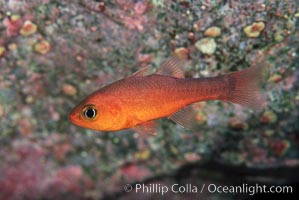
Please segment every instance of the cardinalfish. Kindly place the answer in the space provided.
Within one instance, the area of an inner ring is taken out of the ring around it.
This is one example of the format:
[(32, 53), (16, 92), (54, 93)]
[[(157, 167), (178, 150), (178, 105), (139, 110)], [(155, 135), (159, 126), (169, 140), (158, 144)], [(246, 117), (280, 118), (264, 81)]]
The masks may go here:
[(132, 128), (140, 132), (156, 135), (157, 126), (155, 120), (167, 117), (182, 126), (188, 128), (192, 128), (196, 122), (192, 104), (202, 101), (213, 100), (222, 100), (238, 104), (252, 108), (256, 108), (260, 106), (262, 101), (259, 84), (262, 77), (261, 68), (256, 66), (247, 68), (243, 70), (220, 76), (204, 78), (184, 78), (184, 74), (181, 69), (185, 65), (185, 61), (172, 57), (165, 61), (155, 73), (149, 74), (150, 67), (143, 68), (128, 77), (119, 80), (101, 88), (86, 98), (73, 109), (69, 115), (70, 121), (78, 126), (90, 129), (102, 131), (116, 131), (124, 129)]

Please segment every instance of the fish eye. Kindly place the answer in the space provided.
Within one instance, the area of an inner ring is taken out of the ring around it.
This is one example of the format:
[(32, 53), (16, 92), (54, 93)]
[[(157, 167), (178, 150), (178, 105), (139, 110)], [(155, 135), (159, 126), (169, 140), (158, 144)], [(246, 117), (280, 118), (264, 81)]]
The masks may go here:
[(82, 115), (83, 113), (84, 118), (89, 119), (94, 119), (96, 117), (97, 113), (97, 111), (93, 106), (89, 105), (87, 106), (83, 109)]

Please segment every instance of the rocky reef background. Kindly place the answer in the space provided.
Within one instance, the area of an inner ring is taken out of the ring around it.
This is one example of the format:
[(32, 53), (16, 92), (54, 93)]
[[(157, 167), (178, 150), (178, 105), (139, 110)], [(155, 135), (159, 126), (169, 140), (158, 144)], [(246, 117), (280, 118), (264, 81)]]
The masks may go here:
[[(23, 0), (0, 0), (0, 199), (146, 199), (161, 198), (160, 194), (145, 194), (127, 193), (123, 191), (124, 184), (157, 183), (166, 185), (191, 183), (199, 185), (206, 183), (216, 183), (220, 185), (237, 185), (242, 183), (276, 185), (285, 185), (298, 183), (299, 148), (299, 58), (299, 2), (295, 0), (284, 1), (272, 0), (242, 1), (224, 0), (134, 0), (93, 1), (89, 0)], [(186, 77), (208, 77), (227, 73), (253, 65), (268, 68), (263, 87), (268, 104), (260, 112), (253, 112), (246, 108), (219, 101), (203, 102), (196, 105), (198, 112), (196, 118), (198, 129), (190, 131), (182, 128), (166, 119), (159, 121), (160, 128), (157, 137), (147, 137), (141, 149), (139, 136), (130, 129), (115, 133), (105, 133), (88, 130), (74, 126), (68, 121), (68, 113), (81, 99), (106, 84), (127, 76), (144, 66), (150, 65), (154, 68), (172, 54), (189, 60), (189, 66), (184, 70)], [(207, 193), (201, 194), (168, 194), (162, 198), (192, 199), (196, 198), (215, 199), (248, 198), (248, 195)]]

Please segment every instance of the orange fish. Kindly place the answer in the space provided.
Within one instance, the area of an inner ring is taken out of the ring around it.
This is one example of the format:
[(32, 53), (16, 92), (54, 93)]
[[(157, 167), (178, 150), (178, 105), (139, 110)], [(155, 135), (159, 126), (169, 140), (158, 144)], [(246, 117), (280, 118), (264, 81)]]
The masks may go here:
[(149, 68), (144, 68), (125, 78), (108, 85), (96, 91), (85, 99), (73, 109), (69, 115), (70, 121), (76, 125), (90, 129), (104, 131), (116, 131), (129, 128), (134, 128), (140, 132), (145, 132), (149, 134), (156, 134), (155, 120), (166, 117), (185, 127), (189, 128), (193, 126), (195, 122), (194, 115), (191, 104), (202, 101), (211, 100), (222, 100), (250, 107), (260, 107), (262, 100), (259, 88), (259, 82), (262, 78), (261, 67), (251, 67), (225, 75), (215, 77), (203, 78), (185, 78), (181, 69), (185, 62), (176, 58), (172, 57), (163, 63), (161, 67), (154, 73), (149, 75)]

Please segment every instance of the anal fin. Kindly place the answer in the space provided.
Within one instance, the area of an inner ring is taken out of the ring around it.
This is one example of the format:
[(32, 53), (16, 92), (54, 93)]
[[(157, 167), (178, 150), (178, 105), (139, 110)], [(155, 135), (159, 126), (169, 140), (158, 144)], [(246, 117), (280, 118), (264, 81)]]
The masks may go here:
[(196, 111), (194, 110), (192, 105), (189, 105), (185, 107), (176, 112), (170, 116), (168, 118), (172, 120), (183, 127), (191, 130), (192, 129), (195, 127), (196, 123)]

